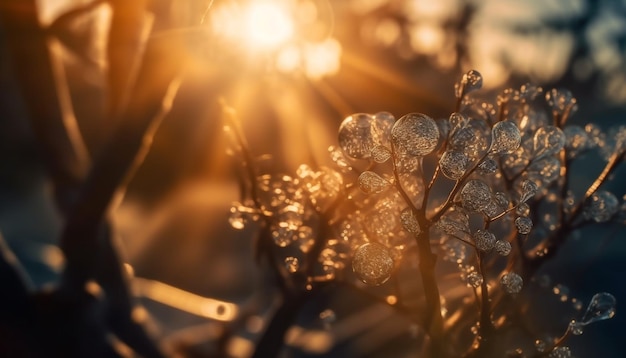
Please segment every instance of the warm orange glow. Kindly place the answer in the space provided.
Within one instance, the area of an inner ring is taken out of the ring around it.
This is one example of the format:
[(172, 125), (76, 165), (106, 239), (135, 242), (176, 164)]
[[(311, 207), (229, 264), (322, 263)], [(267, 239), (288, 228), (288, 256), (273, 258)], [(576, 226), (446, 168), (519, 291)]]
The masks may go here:
[(250, 47), (270, 49), (274, 48), (285, 43), (293, 37), (294, 33), (294, 26), (293, 21), (287, 9), (276, 2), (260, 2), (250, 4), (244, 11), (244, 30)]

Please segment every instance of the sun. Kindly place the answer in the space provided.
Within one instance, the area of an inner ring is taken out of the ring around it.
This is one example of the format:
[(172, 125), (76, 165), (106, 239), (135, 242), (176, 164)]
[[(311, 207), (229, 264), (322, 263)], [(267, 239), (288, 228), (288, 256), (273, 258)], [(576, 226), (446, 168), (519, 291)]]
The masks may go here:
[(290, 11), (276, 2), (256, 2), (251, 4), (244, 9), (244, 24), (247, 43), (251, 48), (264, 49), (274, 49), (288, 42), (294, 35), (294, 25)]

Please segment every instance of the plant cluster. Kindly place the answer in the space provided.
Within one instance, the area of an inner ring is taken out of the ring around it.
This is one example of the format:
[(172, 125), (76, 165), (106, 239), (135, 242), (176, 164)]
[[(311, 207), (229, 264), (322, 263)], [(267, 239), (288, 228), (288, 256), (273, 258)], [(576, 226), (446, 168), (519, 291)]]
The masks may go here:
[[(587, 225), (623, 220), (625, 206), (614, 194), (601, 188), (624, 158), (626, 150), (626, 126), (615, 127), (604, 134), (596, 125), (566, 125), (569, 118), (577, 111), (577, 103), (569, 91), (553, 89), (543, 94), (543, 89), (529, 84), (504, 90), (492, 104), (474, 95), (482, 84), (482, 75), (472, 69), (455, 85), (456, 108), (449, 118), (435, 120), (422, 113), (409, 113), (397, 119), (390, 113), (354, 114), (344, 119), (338, 130), (338, 146), (329, 148), (334, 167), (301, 165), (295, 176), (256, 173), (256, 165), (231, 116), (228, 127), (244, 160), (244, 199), (232, 207), (231, 225), (240, 230), (253, 221), (260, 221), (262, 233), (258, 238), (258, 254), (267, 256), (288, 298), (336, 281), (359, 281), (371, 286), (383, 285), (396, 275), (396, 281), (415, 281), (420, 297), (406, 297), (397, 283), (385, 301), (402, 312), (407, 312), (428, 334), (433, 356), (529, 356), (570, 357), (570, 349), (563, 343), (568, 336), (581, 334), (585, 325), (615, 316), (615, 298), (605, 291), (594, 296), (583, 314), (581, 301), (569, 297), (566, 288), (557, 284), (553, 289), (563, 300), (573, 303), (577, 313), (560, 337), (545, 338), (539, 333), (528, 329), (525, 319), (530, 313), (525, 288), (531, 281), (547, 287), (549, 278), (537, 273), (575, 231)], [(570, 183), (572, 163), (594, 148), (607, 160), (603, 170), (583, 193), (577, 193)], [(502, 347), (503, 337), (522, 330), (534, 347)], [(449, 287), (467, 287), (463, 294)]]

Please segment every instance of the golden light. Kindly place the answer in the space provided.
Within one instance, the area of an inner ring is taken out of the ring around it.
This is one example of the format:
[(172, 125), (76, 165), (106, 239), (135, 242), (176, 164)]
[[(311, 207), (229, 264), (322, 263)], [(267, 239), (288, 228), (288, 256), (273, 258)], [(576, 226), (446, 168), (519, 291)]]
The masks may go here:
[(247, 37), (247, 41), (250, 46), (254, 48), (273, 49), (287, 42), (294, 36), (294, 24), (290, 13), (286, 7), (277, 2), (260, 2), (251, 4), (244, 9), (244, 30)]

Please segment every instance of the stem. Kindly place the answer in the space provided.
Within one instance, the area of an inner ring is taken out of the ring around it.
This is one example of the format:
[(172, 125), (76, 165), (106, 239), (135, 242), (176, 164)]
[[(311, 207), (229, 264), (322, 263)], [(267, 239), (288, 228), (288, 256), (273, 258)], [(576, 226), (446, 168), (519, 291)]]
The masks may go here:
[(426, 305), (426, 313), (425, 326), (432, 340), (434, 356), (442, 356), (444, 351), (443, 344), (443, 319), (441, 315), (441, 308), (440, 295), (435, 273), (435, 268), (437, 257), (432, 251), (429, 234), (430, 221), (427, 220), (425, 214), (425, 208), (417, 209), (415, 205), (402, 187), (397, 169), (395, 148), (392, 144), (393, 173), (395, 180), (395, 185), (398, 191), (412, 211), (418, 221), (421, 228), (421, 232), (415, 236), (416, 241), (418, 248), (420, 275), (425, 295)]

